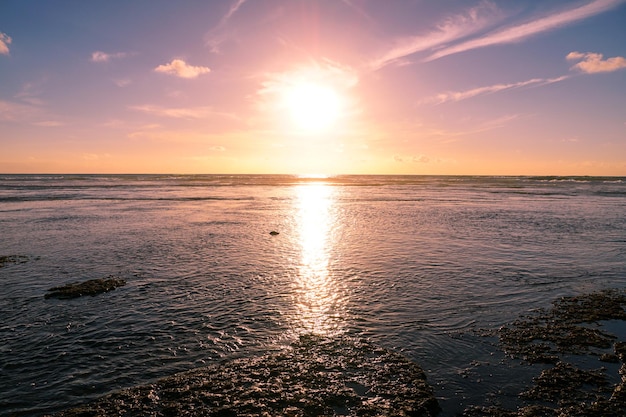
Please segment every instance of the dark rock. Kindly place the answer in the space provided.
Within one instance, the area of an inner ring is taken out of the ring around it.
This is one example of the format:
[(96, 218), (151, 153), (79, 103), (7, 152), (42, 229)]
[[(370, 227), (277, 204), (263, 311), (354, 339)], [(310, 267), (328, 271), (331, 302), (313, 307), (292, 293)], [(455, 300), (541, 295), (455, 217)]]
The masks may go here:
[(602, 370), (583, 370), (568, 363), (560, 362), (553, 367), (545, 370), (535, 380), (535, 386), (529, 390), (521, 394), (522, 398), (551, 402), (561, 404), (574, 405), (581, 402), (592, 400), (597, 400), (597, 393), (602, 392), (611, 393), (613, 389), (608, 389), (609, 385), (606, 376)]
[(508, 326), (503, 326), (500, 330), (500, 343), (506, 352), (513, 356), (520, 357), (531, 363), (554, 363), (558, 362), (560, 354), (568, 353), (575, 354), (583, 354), (589, 352), (590, 348), (609, 348), (617, 338), (596, 328), (591, 328), (584, 325), (602, 320), (626, 320), (626, 312), (622, 306), (626, 306), (626, 291), (609, 290), (605, 291), (573, 297), (565, 297), (555, 302), (553, 308), (549, 310), (540, 310), (535, 315), (519, 320)]
[(0, 268), (6, 265), (10, 264), (14, 264), (25, 263), (29, 260), (29, 256), (19, 255), (9, 255), (7, 256), (4, 255), (0, 256)]
[(421, 368), (401, 355), (372, 345), (364, 341), (344, 338), (328, 339), (315, 336), (304, 336), (287, 350), (258, 357), (235, 359), (231, 361), (170, 376), (151, 385), (124, 390), (97, 400), (89, 404), (58, 413), (57, 417), (121, 415), (182, 416), (411, 416), (433, 417), (439, 413), (439, 406)]
[(603, 362), (612, 363), (619, 363), (620, 360), (619, 360), (618, 356), (613, 354), (609, 354), (605, 353), (600, 356), (599, 360)]
[(275, 236), (279, 234), (279, 232), (275, 231), (271, 231), (269, 234), (273, 236)]
[[(532, 364), (542, 363), (555, 364), (551, 367), (542, 366), (541, 374), (535, 378), (533, 386), (518, 395), (526, 404), (513, 411), (498, 407), (481, 407), (471, 406), (466, 409), (464, 416), (523, 417), (591, 416), (606, 417), (622, 417), (626, 415), (626, 344), (615, 335), (600, 330), (600, 322), (606, 320), (626, 320), (626, 290), (607, 290), (595, 293), (558, 299), (550, 310), (542, 310), (501, 328), (499, 332), (500, 345), (511, 357), (520, 358)], [(612, 385), (609, 381), (606, 368), (596, 369), (583, 369), (562, 360), (565, 355), (571, 358), (598, 357), (605, 362), (622, 362), (620, 370), (621, 382)], [(613, 346), (615, 354), (601, 352)]]
[(113, 277), (107, 277), (109, 278), (98, 279), (94, 279), (82, 282), (72, 283), (63, 286), (50, 288), (44, 298), (50, 298), (69, 299), (87, 295), (94, 296), (98, 294), (110, 291), (118, 287), (125, 285), (126, 281), (122, 279)]

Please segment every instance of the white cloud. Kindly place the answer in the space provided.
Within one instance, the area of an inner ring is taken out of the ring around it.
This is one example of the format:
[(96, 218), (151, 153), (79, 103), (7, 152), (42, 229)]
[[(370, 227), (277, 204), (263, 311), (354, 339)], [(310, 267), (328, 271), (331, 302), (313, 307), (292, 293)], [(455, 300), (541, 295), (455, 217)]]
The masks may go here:
[(547, 16), (519, 25), (504, 29), (477, 39), (470, 40), (454, 46), (443, 49), (431, 55), (427, 60), (433, 60), (456, 53), (497, 44), (511, 43), (521, 41), (531, 36), (547, 31), (552, 30), (606, 11), (611, 9), (621, 4), (625, 0), (595, 0), (587, 4), (566, 10)]
[(489, 86), (480, 87), (468, 90), (460, 91), (451, 91), (439, 94), (435, 96), (426, 99), (421, 102), (422, 104), (431, 103), (439, 104), (452, 101), (455, 102), (471, 98), (476, 96), (493, 93), (506, 90), (519, 88), (533, 85), (536, 86), (550, 84), (562, 81), (568, 78), (567, 75), (549, 79), (537, 78), (514, 83), (502, 84), (497, 84)]
[(593, 53), (589, 52), (585, 53), (575, 52), (571, 52), (566, 57), (566, 59), (574, 61), (580, 61), (572, 67), (586, 73), (611, 72), (626, 68), (626, 58), (622, 57), (614, 57), (603, 60), (603, 55), (599, 53)]
[(182, 78), (186, 78), (191, 79), (210, 72), (210, 68), (201, 66), (194, 66), (188, 65), (185, 61), (178, 59), (174, 59), (169, 63), (164, 65), (160, 65), (154, 69), (154, 71), (177, 76)]
[(438, 25), (429, 33), (399, 40), (395, 46), (370, 63), (370, 67), (376, 70), (393, 63), (401, 63), (403, 58), (418, 52), (431, 51), (436, 50), (424, 60), (431, 61), (448, 55), (493, 45), (520, 42), (529, 37), (573, 23), (612, 9), (625, 2), (626, 0), (593, 0), (581, 6), (576, 6), (534, 19), (525, 23), (513, 25), (499, 30), (488, 32), (481, 36), (476, 36), (479, 32), (483, 33), (489, 26), (493, 26), (502, 17), (502, 13), (492, 2), (483, 1), (476, 7), (469, 9), (465, 12), (448, 18)]
[(406, 38), (399, 40), (393, 48), (385, 53), (380, 57), (370, 63), (370, 67), (375, 70), (400, 60), (400, 59), (418, 52), (429, 50), (446, 43), (454, 41), (483, 29), (501, 14), (491, 2), (481, 2), (478, 6), (470, 9), (463, 13), (448, 18), (436, 26), (436, 29), (427, 34)]
[(9, 53), (9, 46), (12, 42), (12, 38), (7, 35), (4, 33), (0, 32), (0, 54), (3, 54), (8, 55)]
[(111, 54), (100, 51), (96, 51), (92, 53), (91, 57), (91, 61), (94, 62), (108, 62), (112, 59), (120, 59), (125, 57), (129, 54), (121, 52)]

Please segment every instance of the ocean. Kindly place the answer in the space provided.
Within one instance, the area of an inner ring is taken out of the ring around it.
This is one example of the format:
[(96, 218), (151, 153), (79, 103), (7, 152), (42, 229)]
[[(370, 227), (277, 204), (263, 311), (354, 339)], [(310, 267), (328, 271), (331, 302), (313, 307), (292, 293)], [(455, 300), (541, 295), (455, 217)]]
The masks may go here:
[[(304, 177), (281, 175), (0, 175), (0, 254), (18, 260), (0, 266), (0, 416), (36, 416), (74, 406), (116, 390), (150, 382), (183, 370), (281, 349), (303, 334), (362, 338), (401, 353), (424, 369), (446, 416), (452, 416), (472, 404), (480, 405), (496, 391), (503, 403), (515, 404), (518, 389), (533, 378), (526, 365), (506, 360), (493, 337), (483, 336), (527, 313), (550, 305), (555, 298), (611, 288), (626, 288), (626, 178), (606, 177), (385, 176)], [(108, 276), (121, 277), (127, 284), (108, 293), (67, 300), (44, 298), (50, 287)]]

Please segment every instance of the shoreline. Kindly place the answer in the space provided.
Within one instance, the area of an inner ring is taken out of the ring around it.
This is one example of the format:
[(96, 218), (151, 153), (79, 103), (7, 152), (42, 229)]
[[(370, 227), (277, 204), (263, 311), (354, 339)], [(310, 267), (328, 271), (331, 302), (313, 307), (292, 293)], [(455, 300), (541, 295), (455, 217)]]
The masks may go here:
[[(57, 417), (86, 417), (129, 413), (133, 415), (226, 416), (334, 416), (343, 415), (356, 416), (377, 415), (394, 416), (417, 415), (427, 417), (444, 414), (424, 371), (415, 363), (399, 354), (364, 341), (345, 337), (329, 338), (305, 334), (285, 351), (253, 357), (239, 358), (173, 375), (151, 384), (121, 390), (91, 402), (53, 414)], [(626, 290), (607, 290), (555, 300), (551, 308), (535, 311), (494, 332), (484, 332), (483, 337), (499, 337), (498, 345), (510, 360), (527, 364), (538, 371), (532, 385), (518, 394), (519, 404), (516, 410), (499, 405), (497, 395), (485, 395), (492, 399), (480, 405), (468, 404), (462, 415), (468, 417), (529, 417), (568, 415), (620, 416), (626, 411)]]

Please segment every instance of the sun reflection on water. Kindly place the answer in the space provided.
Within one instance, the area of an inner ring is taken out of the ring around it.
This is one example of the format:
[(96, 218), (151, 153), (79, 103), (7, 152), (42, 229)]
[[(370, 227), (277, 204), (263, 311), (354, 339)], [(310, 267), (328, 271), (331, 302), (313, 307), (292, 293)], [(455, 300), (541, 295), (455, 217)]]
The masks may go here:
[(344, 298), (338, 284), (329, 270), (337, 223), (335, 203), (334, 187), (321, 183), (310, 183), (301, 185), (295, 187), (296, 197), (295, 201), (301, 254), (297, 277), (294, 283), (295, 300), (297, 311), (297, 325), (299, 332), (314, 333), (324, 335), (332, 335), (343, 331), (343, 323)]

